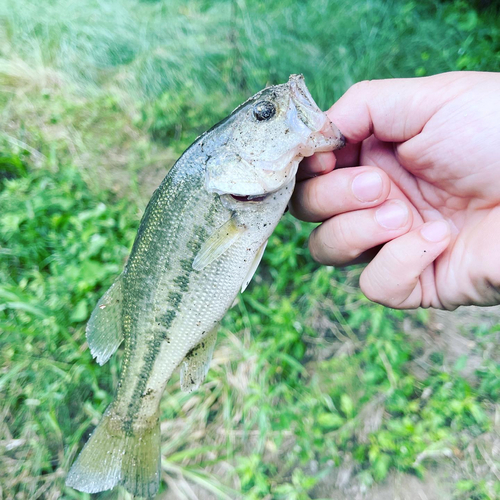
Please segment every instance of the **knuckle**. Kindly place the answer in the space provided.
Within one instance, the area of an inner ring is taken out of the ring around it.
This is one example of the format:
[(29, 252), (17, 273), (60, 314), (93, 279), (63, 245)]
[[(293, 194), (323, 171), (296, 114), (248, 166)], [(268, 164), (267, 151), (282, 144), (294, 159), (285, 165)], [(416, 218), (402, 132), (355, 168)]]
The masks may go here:
[(336, 217), (331, 219), (330, 240), (333, 244), (332, 246), (338, 248), (337, 253), (342, 255), (342, 261), (346, 262), (347, 261), (352, 260), (359, 256), (361, 252), (356, 244), (355, 246), (351, 226), (341, 217)]
[(321, 215), (328, 214), (330, 209), (329, 206), (329, 198), (328, 194), (324, 192), (323, 187), (324, 182), (313, 182), (317, 180), (315, 178), (310, 184), (309, 201), (311, 213)]
[(500, 272), (497, 268), (497, 266), (492, 266), (487, 269), (481, 269), (471, 273), (471, 280), (473, 287), (477, 292), (483, 302), (492, 305), (500, 304)]
[(334, 217), (317, 228), (311, 233), (308, 244), (310, 253), (313, 259), (320, 263), (328, 265), (346, 265), (360, 255), (361, 252), (356, 250), (352, 245), (346, 244), (345, 239), (342, 235), (343, 229), (338, 230), (337, 227), (342, 227)]
[(413, 143), (409, 142), (406, 142), (396, 146), (395, 151), (397, 160), (403, 165), (411, 164), (412, 166), (425, 165), (427, 161), (425, 149), (419, 148), (414, 147)]
[(491, 275), (491, 278), (487, 278), (487, 282), (489, 287), (493, 290), (494, 290), (497, 296), (500, 296), (500, 272), (499, 270), (495, 268), (495, 269)]
[(360, 288), (363, 293), (370, 301), (378, 303), (382, 303), (380, 293), (381, 295), (381, 290), (379, 286), (374, 282), (372, 274), (368, 268), (361, 274), (359, 284)]
[(352, 94), (356, 94), (359, 93), (363, 94), (367, 92), (372, 88), (373, 84), (373, 82), (369, 80), (363, 80), (361, 81), (356, 83), (349, 88), (347, 92)]
[(315, 228), (310, 235), (308, 243), (309, 252), (310, 252), (312, 258), (317, 262), (321, 262), (320, 256), (318, 252), (318, 229), (320, 228)]
[(385, 257), (388, 262), (390, 262), (391, 268), (395, 270), (403, 270), (405, 269), (408, 273), (408, 263), (405, 259), (403, 254), (396, 250), (393, 245), (386, 245), (385, 250)]
[(412, 265), (412, 262), (407, 260), (403, 254), (390, 245), (386, 245), (383, 250), (374, 261), (362, 274), (360, 278), (360, 288), (369, 300), (376, 302), (385, 306), (397, 309), (404, 309), (417, 307), (421, 301), (421, 287), (418, 286), (422, 270), (419, 265)]

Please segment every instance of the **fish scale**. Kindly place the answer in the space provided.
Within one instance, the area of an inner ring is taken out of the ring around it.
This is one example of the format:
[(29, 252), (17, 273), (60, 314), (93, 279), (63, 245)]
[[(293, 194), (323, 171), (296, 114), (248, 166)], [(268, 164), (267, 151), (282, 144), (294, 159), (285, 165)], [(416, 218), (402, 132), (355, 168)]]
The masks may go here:
[(124, 331), (125, 348), (121, 382), (114, 407), (117, 414), (126, 418), (128, 429), (134, 420), (134, 413), (140, 401), (138, 398), (142, 392), (141, 388), (147, 378), (148, 359), (152, 362), (154, 354), (155, 316), (141, 314), (145, 309), (155, 312), (158, 308), (155, 304), (161, 304), (161, 298), (154, 300), (161, 288), (157, 286), (165, 277), (174, 248), (168, 248), (177, 245), (176, 233), (179, 231), (180, 219), (176, 216), (189, 201), (192, 196), (191, 192), (183, 188), (183, 174), (179, 181), (175, 175), (166, 178), (153, 197), (147, 208), (141, 224), (143, 230), (136, 239), (130, 260), (124, 272), (124, 284), (128, 290), (124, 295), (124, 306), (136, 320), (130, 323), (130, 330)]
[[(184, 293), (176, 284), (176, 280), (183, 279), (189, 287), (189, 277), (192, 273), (191, 260), (183, 271), (181, 263), (187, 254), (196, 250), (193, 243), (197, 241), (196, 228), (199, 228), (199, 216), (192, 215), (186, 219), (185, 214), (197, 214), (195, 208), (203, 197), (202, 206), (214, 196), (202, 191), (202, 182), (197, 182), (191, 174), (189, 191), (184, 186), (187, 178), (182, 160), (176, 166), (169, 180), (160, 186), (155, 210), (145, 222), (149, 226), (145, 233), (155, 242), (155, 250), (151, 251), (151, 245), (145, 247), (150, 261), (147, 266), (140, 266), (144, 260), (139, 253), (138, 264), (126, 269), (127, 281), (140, 284), (144, 276), (153, 272), (158, 281), (153, 288), (154, 299), (143, 305), (135, 299), (134, 307), (141, 311), (144, 307), (151, 310), (152, 314), (148, 315), (149, 323), (138, 322), (135, 330), (130, 337), (135, 339), (133, 355), (142, 361), (138, 377), (133, 368), (128, 375), (127, 369), (128, 364), (124, 364), (123, 387), (135, 387), (133, 391), (118, 392), (114, 407), (116, 413), (124, 416), (129, 429), (135, 420), (154, 416), (146, 409), (156, 406), (157, 400), (150, 397), (141, 407), (141, 397), (144, 393), (159, 395), (160, 387), (146, 383), (153, 372), (153, 367), (162, 342), (171, 347), (171, 357), (175, 355), (175, 341), (169, 333), (175, 321)], [(125, 345), (125, 351), (131, 351), (130, 366), (134, 366), (132, 355), (132, 345)], [(158, 222), (168, 220), (168, 230), (164, 230), (165, 225)], [(190, 162), (188, 155), (183, 161)], [(202, 171), (198, 171), (198, 177), (202, 176)], [(149, 330), (149, 336), (143, 333)], [(143, 343), (139, 348), (138, 342)]]
[(191, 391), (200, 386), (207, 372), (216, 340), (217, 326), (241, 289), (246, 287), (257, 267), (267, 241), (283, 214), (293, 190), (297, 168), (301, 159), (318, 151), (327, 151), (343, 146), (344, 138), (313, 101), (301, 76), (292, 75), (288, 83), (264, 89), (237, 108), (230, 116), (197, 139), (176, 163), (153, 195), (145, 211), (125, 270), (98, 303), (87, 325), (87, 340), (92, 354), (100, 364), (105, 363), (124, 339), (124, 355), (116, 396), (70, 470), (66, 483), (82, 491), (94, 493), (122, 485), (134, 495), (150, 497), (158, 491), (160, 474), (159, 408), (161, 397), (174, 370), (181, 365), (181, 389)]

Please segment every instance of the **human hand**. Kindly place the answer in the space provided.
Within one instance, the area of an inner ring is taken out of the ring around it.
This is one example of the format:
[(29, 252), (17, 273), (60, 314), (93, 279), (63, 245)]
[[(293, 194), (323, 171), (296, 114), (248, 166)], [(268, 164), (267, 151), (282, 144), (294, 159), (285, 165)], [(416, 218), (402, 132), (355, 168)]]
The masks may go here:
[(369, 299), (394, 308), (432, 307), (452, 310), (462, 304), (492, 305), (500, 303), (500, 73), (449, 73), (425, 78), (366, 81), (355, 85), (326, 113), (347, 138), (347, 147), (334, 153), (321, 153), (303, 161), (290, 207), (295, 216), (306, 221), (324, 222), (311, 233), (309, 245), (313, 258), (323, 264), (339, 266), (368, 262), (360, 278), (360, 287)]

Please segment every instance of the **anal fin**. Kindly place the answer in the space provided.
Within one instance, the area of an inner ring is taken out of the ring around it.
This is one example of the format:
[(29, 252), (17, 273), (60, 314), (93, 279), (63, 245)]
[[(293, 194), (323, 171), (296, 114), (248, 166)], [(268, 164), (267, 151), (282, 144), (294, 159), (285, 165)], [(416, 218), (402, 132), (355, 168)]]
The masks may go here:
[(208, 333), (208, 335), (201, 340), (199, 344), (192, 349), (182, 362), (180, 375), (181, 383), (181, 389), (185, 392), (191, 392), (199, 388), (207, 375), (213, 354), (217, 336), (218, 326)]
[(113, 283), (113, 284), (98, 302), (91, 316), (86, 328), (86, 334), (89, 347), (92, 355), (100, 365), (105, 364), (115, 352), (123, 339), (122, 324), (123, 292), (122, 294), (122, 275)]

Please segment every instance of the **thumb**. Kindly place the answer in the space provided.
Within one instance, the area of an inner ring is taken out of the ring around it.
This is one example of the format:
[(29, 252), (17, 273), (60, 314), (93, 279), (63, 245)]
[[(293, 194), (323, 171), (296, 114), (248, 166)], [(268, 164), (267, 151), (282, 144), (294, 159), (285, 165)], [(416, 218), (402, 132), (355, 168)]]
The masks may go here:
[(403, 142), (420, 133), (427, 122), (443, 103), (451, 98), (449, 86), (455, 81), (463, 77), (461, 73), (448, 73), (430, 77), (406, 79), (399, 79), (364, 81), (355, 84), (333, 105), (327, 113), (332, 122), (336, 124), (351, 145), (364, 140), (373, 134), (378, 139), (385, 142)]

